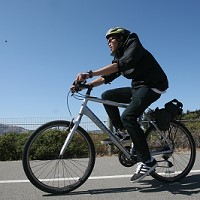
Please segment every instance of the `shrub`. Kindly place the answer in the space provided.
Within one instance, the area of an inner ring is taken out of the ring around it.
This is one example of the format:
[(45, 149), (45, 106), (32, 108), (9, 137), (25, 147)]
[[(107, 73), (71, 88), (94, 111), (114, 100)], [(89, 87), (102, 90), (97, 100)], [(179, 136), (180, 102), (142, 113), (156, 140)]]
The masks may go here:
[(0, 160), (4, 161), (9, 160), (17, 160), (21, 159), (22, 151), (24, 143), (28, 136), (28, 134), (24, 134), (8, 133), (10, 134), (5, 134), (0, 136)]
[[(0, 135), (0, 161), (18, 160), (22, 159), (22, 153), (24, 145), (27, 139), (30, 135), (31, 133), (27, 132), (27, 133), (18, 134), (14, 133), (10, 133), (2, 135)], [(55, 153), (57, 155), (56, 149), (60, 149), (57, 145), (62, 146), (62, 143), (65, 137), (65, 136), (57, 131), (51, 132), (44, 136), (46, 138), (40, 138), (40, 139), (33, 150), (32, 154), (32, 158), (34, 159), (41, 158), (46, 159), (44, 158), (49, 158), (49, 155), (54, 156)], [(98, 134), (90, 132), (89, 134), (93, 141), (95, 146), (96, 154), (98, 156), (104, 156), (109, 154), (109, 146), (107, 145), (102, 145), (100, 141), (105, 138), (108, 137), (107, 134)], [(200, 121), (198, 120), (194, 120), (192, 121), (188, 120), (185, 123), (186, 126), (192, 134), (196, 143), (196, 147), (199, 148), (200, 146)], [(74, 147), (72, 143), (71, 149), (68, 150), (68, 155), (70, 155), (70, 151), (73, 150), (73, 154), (75, 149), (78, 157), (80, 154), (84, 156), (84, 144), (80, 139), (80, 144)], [(113, 147), (112, 152), (113, 153), (118, 153), (118, 149)], [(55, 141), (61, 141), (60, 143), (56, 143), (53, 141), (57, 140)], [(45, 144), (44, 141), (48, 141)], [(185, 119), (187, 118), (186, 116)]]

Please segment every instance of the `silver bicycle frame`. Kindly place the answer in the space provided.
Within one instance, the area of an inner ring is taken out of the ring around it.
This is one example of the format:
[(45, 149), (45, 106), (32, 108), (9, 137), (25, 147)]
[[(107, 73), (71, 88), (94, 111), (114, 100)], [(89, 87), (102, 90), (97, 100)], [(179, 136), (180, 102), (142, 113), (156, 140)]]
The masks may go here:
[[(128, 159), (131, 159), (132, 155), (119, 141), (114, 135), (101, 121), (88, 107), (87, 105), (88, 101), (96, 102), (98, 103), (115, 106), (123, 108), (127, 108), (127, 104), (114, 102), (115, 101), (104, 100), (97, 97), (93, 97), (88, 95), (86, 95), (83, 100), (77, 119), (76, 119), (72, 128), (66, 139), (60, 152), (60, 156), (62, 156), (64, 153), (67, 147), (74, 135), (80, 123), (83, 116), (84, 115), (91, 119), (91, 121), (98, 126), (101, 130), (109, 135), (109, 137), (116, 146), (125, 154)], [(151, 123), (156, 129), (159, 133), (166, 141), (171, 149), (171, 144), (164, 135), (157, 127), (155, 123), (146, 115), (145, 115), (149, 123)], [(166, 151), (162, 151), (162, 153), (170, 153), (171, 151), (172, 150), (168, 150)], [(159, 152), (155, 152), (151, 154), (152, 156), (155, 155), (159, 154)]]
[(112, 141), (126, 156), (126, 157), (130, 159), (131, 158), (131, 154), (128, 151), (119, 141), (113, 134), (101, 121), (88, 107), (87, 105), (88, 101), (91, 101), (103, 104), (105, 104), (119, 107), (126, 108), (127, 106), (126, 104), (120, 103), (115, 102), (101, 99), (97, 97), (87, 96), (86, 95), (81, 106), (77, 119), (75, 120), (73, 128), (70, 131), (60, 152), (60, 156), (62, 156), (64, 153), (67, 147), (74, 135), (76, 130), (78, 127), (80, 123), (83, 116), (84, 115), (91, 119), (103, 132), (107, 133)]

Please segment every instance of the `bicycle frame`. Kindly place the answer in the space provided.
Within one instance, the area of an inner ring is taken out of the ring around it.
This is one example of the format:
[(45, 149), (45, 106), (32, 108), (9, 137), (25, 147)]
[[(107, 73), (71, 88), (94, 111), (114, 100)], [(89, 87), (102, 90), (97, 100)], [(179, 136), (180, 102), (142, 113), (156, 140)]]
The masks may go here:
[[(99, 127), (103, 132), (107, 133), (112, 141), (125, 155), (128, 159), (131, 159), (133, 155), (125, 148), (115, 136), (101, 121), (90, 109), (87, 105), (88, 102), (90, 101), (103, 104), (115, 106), (123, 108), (127, 108), (127, 104), (114, 102), (115, 101), (104, 100), (97, 97), (89, 96), (91, 95), (86, 95), (84, 98), (77, 118), (73, 124), (73, 126), (64, 143), (62, 148), (60, 152), (60, 156), (61, 158), (74, 135), (76, 130), (78, 127), (80, 123), (83, 116), (84, 115), (91, 119), (91, 121)], [(151, 123), (166, 141), (171, 149), (172, 148), (170, 143), (164, 135), (157, 127), (155, 123), (146, 115), (145, 115), (149, 123)], [(169, 150), (166, 150), (168, 151), (162, 151), (163, 154), (164, 153), (169, 153), (173, 151)], [(161, 153), (161, 152), (155, 152), (151, 155), (156, 155)]]

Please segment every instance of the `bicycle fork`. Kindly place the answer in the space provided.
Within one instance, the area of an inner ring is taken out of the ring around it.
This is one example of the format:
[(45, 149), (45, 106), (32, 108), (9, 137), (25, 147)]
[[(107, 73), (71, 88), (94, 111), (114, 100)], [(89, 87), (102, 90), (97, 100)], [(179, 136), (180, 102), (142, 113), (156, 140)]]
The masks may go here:
[(79, 125), (83, 115), (84, 109), (83, 109), (86, 105), (87, 102), (84, 102), (81, 106), (79, 114), (77, 118), (73, 124), (73, 122), (69, 123), (74, 125), (73, 126), (72, 128), (70, 127), (69, 126), (70, 131), (61, 149), (59, 156), (59, 158), (62, 158), (64, 154), (66, 149), (67, 149), (67, 147), (71, 141)]
[(70, 132), (67, 137), (61, 149), (59, 156), (59, 158), (62, 158), (67, 147), (71, 141), (74, 135), (76, 130), (78, 127), (82, 116), (79, 115), (72, 128), (70, 131)]

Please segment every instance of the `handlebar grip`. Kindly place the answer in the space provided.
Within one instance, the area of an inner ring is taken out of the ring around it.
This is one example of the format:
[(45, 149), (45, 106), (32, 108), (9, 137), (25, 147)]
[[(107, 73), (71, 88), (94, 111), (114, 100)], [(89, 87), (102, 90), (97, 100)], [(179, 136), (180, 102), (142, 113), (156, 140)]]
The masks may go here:
[(82, 82), (84, 81), (80, 81), (76, 83), (74, 81), (73, 85), (75, 86), (75, 92), (81, 91), (80, 88), (86, 88), (87, 90), (86, 94), (89, 95), (90, 95), (91, 91), (93, 87), (93, 85), (90, 85), (86, 84), (86, 81)]

